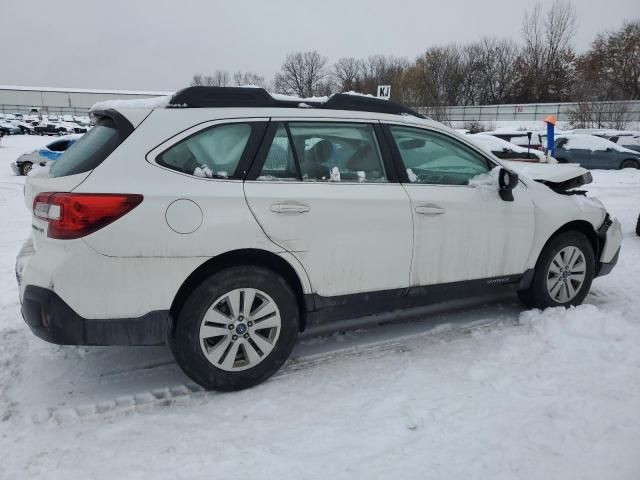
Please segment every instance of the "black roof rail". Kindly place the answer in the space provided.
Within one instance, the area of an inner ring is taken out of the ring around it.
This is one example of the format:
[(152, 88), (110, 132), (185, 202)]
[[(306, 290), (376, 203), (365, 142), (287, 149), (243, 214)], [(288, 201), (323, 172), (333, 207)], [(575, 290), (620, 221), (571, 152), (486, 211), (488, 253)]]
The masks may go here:
[(369, 96), (340, 93), (333, 95), (325, 102), (313, 100), (282, 100), (275, 98), (263, 88), (243, 87), (218, 87), (196, 86), (183, 89), (174, 94), (169, 105), (173, 107), (194, 108), (256, 107), (261, 108), (298, 108), (302, 107), (338, 110), (359, 111), (392, 114), (406, 114), (421, 118), (428, 118), (423, 115), (399, 103), (392, 101)]

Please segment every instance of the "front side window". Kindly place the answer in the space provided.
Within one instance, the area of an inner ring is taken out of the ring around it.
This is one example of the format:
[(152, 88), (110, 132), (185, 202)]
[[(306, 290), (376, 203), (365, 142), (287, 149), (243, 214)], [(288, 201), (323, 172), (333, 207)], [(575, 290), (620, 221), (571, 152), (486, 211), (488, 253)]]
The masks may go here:
[(368, 124), (358, 124), (323, 122), (292, 122), (287, 125), (280, 124), (258, 180), (265, 180), (274, 178), (285, 179), (296, 179), (309, 182), (343, 182), (376, 183), (388, 181), (373, 127)]
[(208, 178), (228, 178), (233, 176), (250, 137), (252, 129), (249, 124), (239, 123), (233, 124), (219, 125), (199, 132), (172, 146), (157, 157), (156, 161), (160, 165), (186, 174)]
[(422, 184), (468, 185), (469, 181), (478, 175), (489, 172), (490, 166), (487, 160), (465, 145), (445, 135), (420, 129), (408, 127), (390, 126), (391, 132), (399, 151), (410, 182)]

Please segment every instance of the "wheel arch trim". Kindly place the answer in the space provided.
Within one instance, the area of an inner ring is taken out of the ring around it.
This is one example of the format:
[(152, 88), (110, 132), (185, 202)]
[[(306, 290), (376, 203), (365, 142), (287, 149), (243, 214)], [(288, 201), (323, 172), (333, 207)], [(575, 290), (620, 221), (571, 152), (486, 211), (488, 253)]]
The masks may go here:
[(226, 268), (242, 265), (257, 266), (263, 267), (278, 273), (289, 283), (296, 296), (301, 315), (301, 332), (306, 327), (306, 312), (315, 309), (315, 305), (308, 299), (313, 297), (305, 294), (312, 293), (311, 285), (306, 273), (294, 256), (287, 252), (274, 253), (266, 250), (248, 248), (229, 251), (209, 259), (196, 268), (182, 283), (176, 293), (170, 307), (171, 334), (173, 334), (175, 321), (190, 292), (206, 278)]

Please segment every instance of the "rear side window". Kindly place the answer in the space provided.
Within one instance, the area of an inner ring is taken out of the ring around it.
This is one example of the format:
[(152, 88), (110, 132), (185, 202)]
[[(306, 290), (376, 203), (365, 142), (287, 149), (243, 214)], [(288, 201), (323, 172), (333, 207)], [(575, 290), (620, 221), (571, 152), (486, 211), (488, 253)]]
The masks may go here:
[(199, 132), (172, 146), (157, 157), (156, 162), (167, 168), (191, 175), (209, 178), (226, 178), (233, 177), (244, 152), (252, 132), (252, 125), (245, 123), (236, 123), (216, 126)]
[(67, 149), (53, 165), (50, 170), (51, 177), (62, 177), (86, 172), (95, 168), (114, 151), (123, 140), (116, 126), (115, 122), (111, 119), (106, 118), (101, 120), (92, 129)]
[(292, 122), (279, 125), (258, 180), (301, 180), (307, 182), (347, 182), (370, 183), (388, 182), (373, 126), (369, 124), (359, 124), (324, 122)]

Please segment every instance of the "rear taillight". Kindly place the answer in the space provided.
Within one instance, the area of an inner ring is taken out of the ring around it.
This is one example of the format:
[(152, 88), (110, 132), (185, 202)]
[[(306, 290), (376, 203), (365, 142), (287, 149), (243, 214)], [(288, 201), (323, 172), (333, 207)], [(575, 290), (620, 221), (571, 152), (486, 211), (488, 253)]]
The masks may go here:
[(49, 192), (38, 194), (33, 203), (33, 216), (48, 222), (47, 236), (56, 239), (76, 239), (90, 234), (106, 226), (132, 210), (142, 202), (144, 196), (137, 194), (96, 194), (74, 193), (58, 193)]

